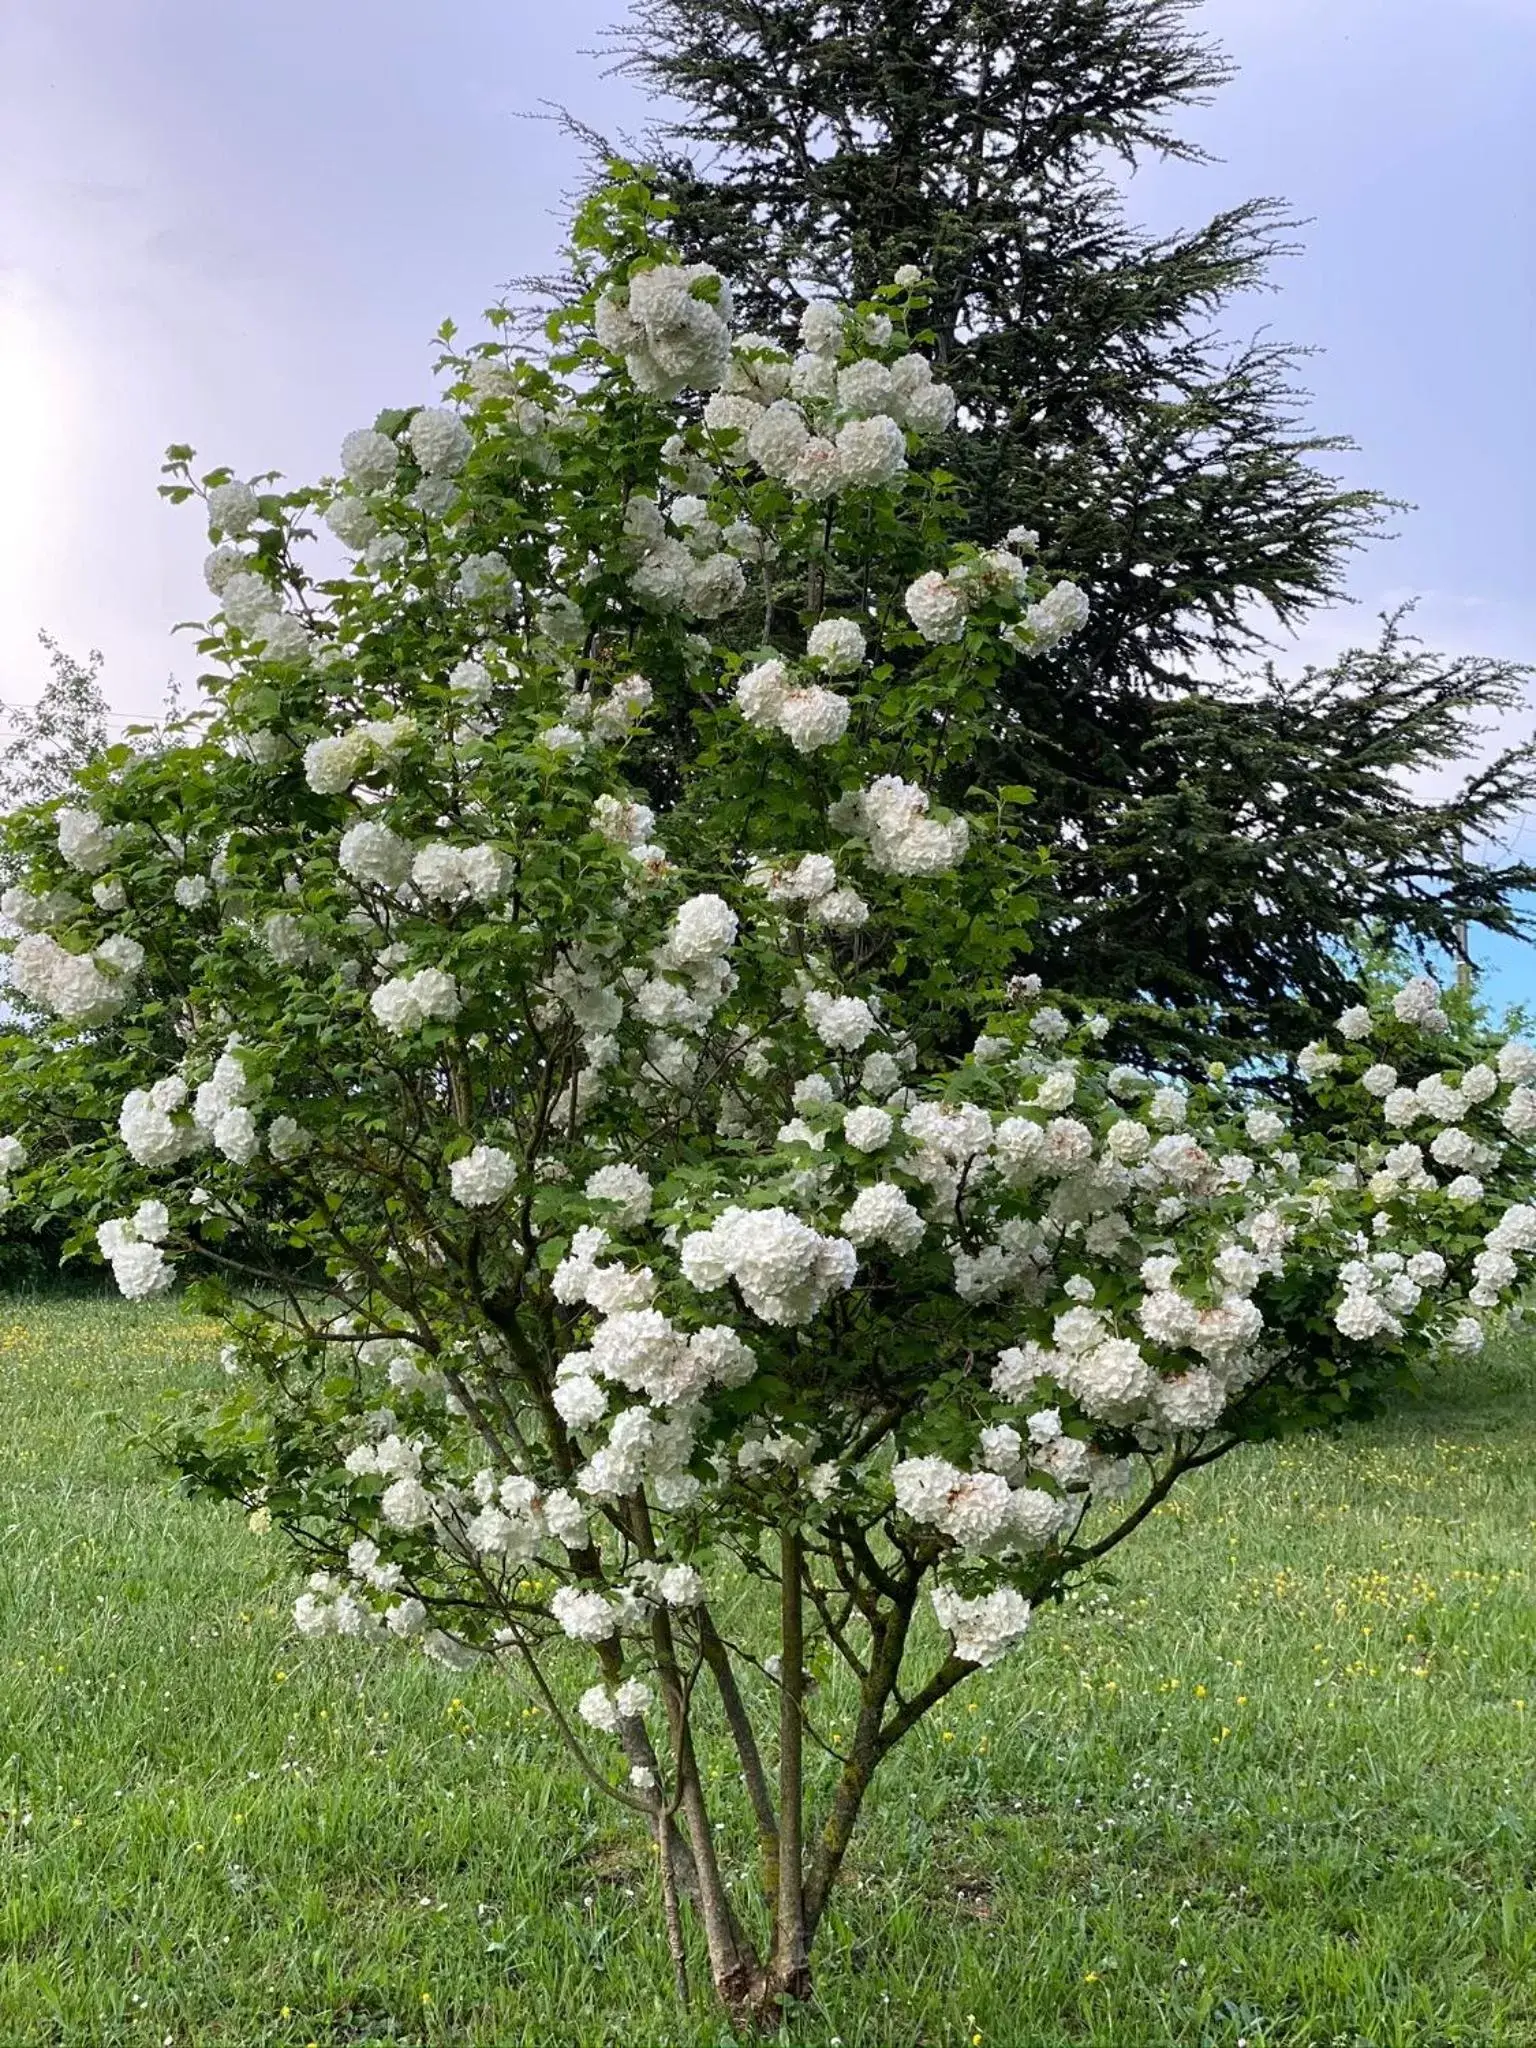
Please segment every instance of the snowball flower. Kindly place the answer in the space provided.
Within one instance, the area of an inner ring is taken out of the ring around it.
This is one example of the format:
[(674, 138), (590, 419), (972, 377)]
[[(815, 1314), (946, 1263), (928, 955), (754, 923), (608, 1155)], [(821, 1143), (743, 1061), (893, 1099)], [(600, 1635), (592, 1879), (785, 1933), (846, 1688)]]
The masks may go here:
[(341, 838), (338, 859), (342, 870), (355, 880), (387, 889), (396, 889), (410, 877), (412, 855), (407, 844), (381, 823), (362, 821), (350, 827)]
[(914, 1250), (925, 1234), (925, 1222), (904, 1191), (892, 1184), (884, 1182), (862, 1189), (840, 1221), (839, 1230), (853, 1245), (882, 1244), (900, 1254)]
[(247, 482), (233, 481), (213, 488), (208, 492), (207, 507), (210, 531), (217, 531), (238, 539), (247, 533), (259, 515), (259, 504), (256, 493)]
[(1277, 1111), (1259, 1106), (1249, 1111), (1245, 1118), (1245, 1129), (1250, 1140), (1256, 1145), (1267, 1146), (1277, 1143), (1285, 1135), (1285, 1120)]
[(120, 946), (109, 951), (110, 942), (98, 948), (94, 957), (70, 953), (45, 932), (33, 932), (17, 943), (10, 957), (9, 978), (12, 989), (67, 1023), (87, 1025), (106, 1021), (120, 1009), (130, 990), (128, 985), (137, 969), (131, 964), (132, 954), (143, 955), (134, 943), (123, 938)]
[(827, 1238), (781, 1207), (750, 1210), (728, 1208), (707, 1230), (690, 1233), (680, 1243), (680, 1261), (684, 1277), (697, 1291), (711, 1292), (734, 1279), (748, 1308), (766, 1323), (798, 1327), (810, 1321), (833, 1293), (850, 1287), (858, 1265), (853, 1246), (844, 1238)]
[(599, 1684), (587, 1689), (577, 1701), (577, 1711), (580, 1718), (597, 1731), (611, 1735), (619, 1734), (620, 1718), (616, 1704), (604, 1685)]
[(938, 1625), (953, 1637), (954, 1653), (959, 1661), (985, 1667), (995, 1664), (1022, 1640), (1029, 1626), (1031, 1605), (1015, 1588), (1003, 1587), (976, 1599), (966, 1599), (949, 1586), (936, 1586), (930, 1595)]
[(212, 1127), (212, 1135), (215, 1148), (232, 1164), (247, 1165), (255, 1158), (259, 1150), (259, 1135), (253, 1113), (246, 1107), (238, 1105), (224, 1110)]
[(513, 1157), (501, 1149), (479, 1144), (467, 1155), (451, 1162), (448, 1173), (454, 1200), (468, 1207), (488, 1207), (500, 1200), (516, 1185), (518, 1169)]
[(748, 723), (760, 727), (775, 726), (791, 687), (789, 672), (784, 662), (775, 656), (745, 672), (738, 681), (735, 692), (737, 706)]
[(895, 395), (891, 369), (876, 358), (861, 358), (839, 371), (836, 380), (836, 397), (841, 410), (851, 415), (871, 415), (889, 410)]
[(765, 474), (782, 480), (790, 477), (811, 436), (804, 416), (799, 407), (787, 399), (780, 399), (757, 413), (747, 432), (747, 452)]
[(1340, 1063), (1340, 1056), (1330, 1050), (1318, 1040), (1303, 1047), (1296, 1059), (1297, 1072), (1305, 1082), (1310, 1083), (1324, 1078), (1337, 1069)]
[(1374, 1294), (1361, 1290), (1347, 1292), (1334, 1313), (1334, 1322), (1340, 1333), (1354, 1341), (1363, 1342), (1389, 1332), (1395, 1333), (1398, 1326), (1384, 1305)]
[(812, 990), (805, 997), (803, 1007), (806, 1016), (818, 1038), (832, 1050), (852, 1051), (860, 1048), (879, 1027), (870, 1006), (861, 998), (849, 996), (834, 997), (822, 991)]
[[(1076, 1353), (1064, 1371), (1075, 1399), (1088, 1415), (1101, 1420), (1123, 1422), (1134, 1420), (1143, 1412), (1156, 1380), (1138, 1345), (1128, 1339), (1112, 1338)], [(1056, 1321), (1057, 1342), (1062, 1343), (1062, 1325), (1070, 1319), (1064, 1316)]]
[(1435, 983), (1426, 977), (1416, 977), (1408, 982), (1395, 996), (1393, 1002), (1394, 1014), (1400, 1022), (1417, 1026), (1426, 1031), (1444, 1031), (1449, 1021), (1440, 1006), (1440, 993)]
[(615, 845), (634, 847), (648, 839), (655, 825), (655, 813), (643, 804), (623, 801), (610, 795), (602, 795), (595, 802), (592, 818), (593, 828)]
[(917, 578), (909, 587), (905, 595), (905, 605), (909, 618), (923, 638), (933, 644), (959, 640), (967, 613), (964, 593), (938, 571), (929, 571)]
[(275, 1163), (286, 1164), (299, 1157), (308, 1148), (310, 1141), (308, 1133), (290, 1116), (280, 1115), (272, 1120), (267, 1132), (267, 1146), (269, 1155)]
[(358, 728), (340, 735), (325, 736), (310, 743), (305, 750), (303, 760), (306, 781), (310, 789), (319, 794), (338, 794), (346, 791), (362, 772), (368, 760), (370, 750), (366, 735)]
[(345, 492), (329, 502), (323, 514), (327, 527), (343, 545), (355, 553), (364, 550), (378, 535), (378, 521), (363, 499)]
[(878, 1107), (865, 1105), (849, 1110), (843, 1120), (843, 1135), (846, 1141), (858, 1151), (867, 1153), (882, 1149), (890, 1140), (894, 1127), (894, 1120), (888, 1111)]
[(669, 963), (685, 968), (705, 966), (724, 956), (735, 941), (740, 922), (734, 910), (717, 894), (703, 893), (688, 899), (675, 914), (665, 947)]
[(509, 590), (511, 579), (511, 569), (504, 556), (495, 550), (466, 556), (460, 566), (457, 585), (460, 594), (468, 603), (493, 602)]
[(672, 1607), (687, 1608), (699, 1605), (705, 1598), (707, 1589), (700, 1573), (693, 1566), (673, 1565), (662, 1571), (656, 1582), (657, 1591), (665, 1604)]
[(624, 354), (630, 375), (641, 390), (659, 397), (671, 397), (688, 385), (701, 390), (716, 390), (727, 382), (732, 368), (730, 321), (732, 306), (729, 286), (710, 265), (661, 264), (633, 275), (626, 288), (603, 294), (596, 309), (596, 335), (602, 346)]
[(969, 845), (969, 828), (963, 819), (940, 821), (929, 817), (930, 798), (924, 790), (895, 776), (885, 776), (834, 804), (828, 818), (836, 829), (866, 839), (870, 861), (877, 869), (903, 876), (938, 874), (957, 866)]
[(66, 864), (80, 872), (96, 873), (111, 861), (117, 834), (92, 811), (65, 806), (56, 813), (55, 822), (58, 849)]
[(812, 354), (833, 356), (841, 349), (845, 335), (847, 315), (841, 304), (830, 301), (811, 301), (803, 310), (799, 324), (799, 336), (804, 348)]
[(619, 1611), (600, 1593), (565, 1586), (557, 1589), (550, 1602), (550, 1612), (567, 1637), (577, 1641), (596, 1643), (605, 1641), (618, 1631)]
[(1343, 1012), (1338, 1021), (1339, 1033), (1348, 1041), (1357, 1042), (1369, 1037), (1373, 1025), (1369, 1009), (1363, 1006), (1352, 1006)]
[(631, 1165), (617, 1164), (598, 1169), (587, 1180), (584, 1191), (589, 1199), (615, 1204), (611, 1219), (618, 1227), (633, 1227), (645, 1221), (650, 1211), (653, 1191), (652, 1182), (646, 1174)]
[(455, 476), (463, 469), (473, 445), (469, 430), (457, 413), (445, 408), (421, 408), (414, 413), (405, 434), (420, 469), (430, 475)]
[(1055, 585), (1046, 597), (1029, 606), (1018, 623), (1004, 629), (1003, 638), (1022, 651), (1032, 653), (1046, 652), (1082, 629), (1091, 614), (1090, 600), (1080, 588), (1064, 579)]
[(399, 451), (394, 441), (385, 434), (369, 429), (358, 429), (344, 437), (341, 449), (341, 466), (346, 477), (361, 489), (367, 491), (382, 489), (392, 481), (398, 467)]
[(806, 753), (834, 744), (842, 738), (848, 727), (850, 712), (848, 701), (836, 693), (816, 685), (788, 690), (778, 708), (774, 723), (799, 753)]
[(495, 848), (486, 844), (461, 847), (442, 842), (435, 842), (419, 850), (409, 861), (409, 877), (421, 895), (429, 900), (452, 904), (468, 901), (484, 904), (493, 902), (506, 892), (510, 862)]
[[(174, 1281), (174, 1270), (155, 1242), (143, 1240), (138, 1233), (135, 1219), (112, 1219), (100, 1225), (96, 1233), (98, 1247), (111, 1266), (119, 1289), (127, 1299), (144, 1299), (167, 1290)], [(151, 1227), (159, 1223), (160, 1204), (149, 1205)]]
[(589, 1428), (603, 1418), (608, 1408), (608, 1396), (598, 1381), (587, 1374), (570, 1371), (558, 1379), (552, 1394), (553, 1405), (568, 1427), (575, 1429)]
[(1226, 1405), (1226, 1389), (1216, 1375), (1202, 1366), (1178, 1377), (1158, 1380), (1153, 1390), (1152, 1404), (1159, 1419), (1168, 1429), (1193, 1432), (1207, 1430), (1218, 1421)]
[(1536, 1250), (1536, 1208), (1521, 1203), (1510, 1206), (1484, 1240), (1490, 1249), (1512, 1250), (1529, 1253)]
[(866, 639), (862, 628), (856, 620), (843, 618), (821, 620), (810, 632), (807, 649), (809, 657), (820, 664), (826, 674), (835, 676), (854, 672), (863, 664), (866, 653)]
[(426, 968), (413, 974), (392, 979), (375, 990), (370, 999), (370, 1007), (377, 1021), (393, 1036), (399, 1037), (418, 1029), (428, 1021), (452, 1021), (459, 1013), (462, 1001), (453, 976), (438, 969)]
[(845, 482), (854, 487), (876, 488), (893, 480), (907, 468), (905, 437), (899, 425), (885, 414), (851, 420), (839, 430), (835, 444)]

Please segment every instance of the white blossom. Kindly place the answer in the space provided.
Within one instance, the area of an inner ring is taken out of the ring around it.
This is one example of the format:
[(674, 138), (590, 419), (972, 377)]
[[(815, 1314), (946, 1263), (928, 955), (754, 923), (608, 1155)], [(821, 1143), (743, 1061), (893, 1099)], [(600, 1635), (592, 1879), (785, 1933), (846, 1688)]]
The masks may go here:
[(846, 618), (829, 618), (818, 622), (809, 635), (807, 651), (810, 658), (819, 663), (824, 673), (835, 676), (853, 673), (861, 667), (866, 657), (865, 633), (857, 620)]
[(516, 1160), (504, 1150), (478, 1143), (470, 1153), (455, 1160), (449, 1165), (449, 1179), (454, 1200), (468, 1207), (488, 1207), (502, 1199), (517, 1183), (518, 1169)]
[(930, 1598), (940, 1626), (952, 1637), (957, 1660), (986, 1668), (998, 1662), (1023, 1639), (1030, 1621), (1030, 1603), (1013, 1588), (1003, 1587), (976, 1599), (965, 1599), (950, 1587), (942, 1585), (935, 1587)]

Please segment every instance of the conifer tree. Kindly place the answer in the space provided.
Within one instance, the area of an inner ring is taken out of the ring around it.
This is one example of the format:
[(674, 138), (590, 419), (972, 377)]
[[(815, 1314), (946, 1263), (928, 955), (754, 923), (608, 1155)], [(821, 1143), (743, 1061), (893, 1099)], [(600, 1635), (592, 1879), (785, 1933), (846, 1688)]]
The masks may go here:
[(1149, 237), (1128, 220), (1116, 169), (1155, 156), (1201, 160), (1177, 119), (1224, 84), (1231, 66), (1191, 25), (1192, 0), (637, 0), (619, 39), (622, 66), (668, 103), (652, 142), (685, 253), (730, 269), (752, 323), (782, 338), (808, 292), (862, 292), (910, 262), (932, 277), (932, 351), (962, 402), (949, 454), (983, 543), (1021, 526), (1045, 535), (1046, 566), (1092, 591), (1093, 620), (1068, 650), (1020, 682), (995, 735), (1003, 770), (1034, 787), (1039, 838), (1056, 856), (1056, 884), (1045, 893), (1039, 966), (1056, 987), (1156, 1006), (1215, 1005), (1233, 1038), (1308, 1035), (1351, 979), (1337, 935), (1366, 928), (1409, 948), (1442, 945), (1464, 921), (1514, 931), (1532, 871), (1489, 861), (1488, 836), (1532, 799), (1532, 762), (1517, 749), (1434, 804), (1403, 802), (1416, 774), (1472, 757), (1481, 729), (1519, 693), (1523, 673), (1507, 663), (1439, 661), (1390, 622), (1381, 641), (1288, 685), (1260, 662), (1273, 637), (1341, 594), (1352, 553), (1380, 531), (1388, 506), (1330, 476), (1328, 457), (1348, 445), (1305, 426), (1296, 348), (1230, 338), (1242, 295), (1263, 286), (1290, 230), (1280, 205), (1254, 199), (1181, 236)]

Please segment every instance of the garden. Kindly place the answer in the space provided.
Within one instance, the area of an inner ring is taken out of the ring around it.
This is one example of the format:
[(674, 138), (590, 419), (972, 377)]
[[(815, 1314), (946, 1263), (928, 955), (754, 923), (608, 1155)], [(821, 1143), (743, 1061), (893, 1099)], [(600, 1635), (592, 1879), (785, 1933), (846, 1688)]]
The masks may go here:
[[(21, 2043), (812, 2043), (1380, 2048), (1535, 2039), (1528, 1840), (1530, 1287), (1536, 1243), (1536, 1042), (1479, 984), (1469, 932), (1521, 935), (1533, 876), (1496, 842), (1536, 795), (1536, 748), (1485, 740), (1526, 689), (1517, 663), (1429, 654), (1392, 615), (1375, 644), (1292, 678), (1251, 665), (1275, 629), (1327, 603), (1389, 507), (1325, 473), (1333, 443), (1296, 432), (1286, 350), (1225, 350), (1196, 317), (1273, 257), (1278, 216), (1257, 204), (1179, 246), (1136, 238), (1096, 152), (1113, 114), (1127, 149), (1175, 147), (1157, 122), (1226, 75), (1166, 0), (1040, 14), (1052, 61), (993, 10), (930, 10), (925, 99), (881, 31), (867, 49), (821, 10), (642, 0), (623, 60), (696, 111), (634, 152), (578, 128), (591, 159), (554, 274), (438, 336), (425, 388), (346, 424), (312, 482), (168, 448), (159, 491), (204, 554), (197, 691), (151, 727), (109, 738), (96, 673), (53, 646), (54, 693), (5, 757), (0, 1202), (7, 1449), (3, 2037)], [(1005, 135), (1055, 154), (1056, 258), (1006, 214), (1029, 182)], [(788, 175), (789, 109), (745, 82), (767, 46), (821, 143)], [(852, 75), (874, 109), (826, 158)], [(969, 163), (942, 145), (960, 103), (977, 125)], [(677, 147), (731, 139), (711, 181)]]

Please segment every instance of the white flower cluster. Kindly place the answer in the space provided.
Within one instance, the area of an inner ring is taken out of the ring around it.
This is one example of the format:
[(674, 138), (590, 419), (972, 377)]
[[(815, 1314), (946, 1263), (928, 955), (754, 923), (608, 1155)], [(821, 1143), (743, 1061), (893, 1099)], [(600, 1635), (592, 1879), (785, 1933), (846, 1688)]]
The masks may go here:
[(762, 890), (771, 904), (787, 908), (802, 907), (809, 918), (833, 931), (843, 933), (861, 929), (871, 915), (867, 901), (853, 888), (839, 883), (835, 861), (825, 854), (807, 854), (794, 861), (759, 862), (747, 873), (748, 886)]
[(304, 750), (304, 772), (309, 788), (318, 794), (345, 793), (367, 770), (395, 765), (416, 735), (416, 721), (408, 715), (387, 720), (363, 720), (344, 733), (314, 740)]
[(452, 1162), (449, 1171), (452, 1194), (456, 1201), (467, 1207), (489, 1207), (502, 1199), (516, 1184), (518, 1176), (517, 1161), (503, 1149), (479, 1144), (468, 1154)]
[[(818, 502), (844, 490), (879, 487), (893, 482), (907, 468), (907, 431), (927, 438), (943, 432), (953, 423), (956, 402), (951, 388), (934, 380), (929, 359), (913, 351), (888, 362), (865, 353), (839, 364), (855, 330), (842, 307), (820, 301), (807, 307), (802, 323), (803, 352), (793, 360), (760, 335), (741, 336), (726, 384), (707, 404), (704, 425), (716, 435), (740, 437), (726, 447), (726, 460), (748, 459), (801, 497)], [(888, 318), (875, 335), (866, 330), (862, 342), (884, 348), (892, 336)]]
[(1004, 628), (1003, 639), (1020, 651), (1033, 654), (1047, 652), (1082, 631), (1091, 614), (1090, 600), (1080, 587), (1062, 579), (1041, 599), (1028, 605), (1019, 621)]
[(882, 872), (900, 876), (935, 875), (953, 868), (964, 858), (969, 842), (969, 827), (963, 819), (938, 820), (929, 815), (931, 801), (925, 791), (890, 774), (840, 799), (827, 814), (833, 829), (864, 844), (871, 864)]
[(762, 1321), (779, 1326), (800, 1326), (812, 1321), (833, 1293), (850, 1288), (858, 1266), (854, 1247), (846, 1238), (825, 1236), (780, 1206), (751, 1210), (731, 1206), (708, 1229), (687, 1234), (681, 1242), (679, 1257), (683, 1276), (698, 1292), (713, 1293), (734, 1280), (748, 1309)]
[(1044, 598), (1030, 603), (1028, 572), (1021, 558), (1004, 547), (962, 561), (947, 572), (931, 570), (918, 577), (907, 589), (905, 603), (908, 617), (923, 639), (936, 645), (960, 640), (969, 616), (986, 602), (1024, 607), (1020, 617), (1003, 628), (1003, 640), (1019, 651), (1032, 654), (1046, 652), (1081, 630), (1090, 616), (1089, 600), (1079, 587), (1067, 581), (1058, 582)]
[(1012, 1485), (1007, 1474), (990, 1469), (968, 1474), (939, 1457), (920, 1457), (896, 1463), (891, 1476), (897, 1507), (914, 1521), (936, 1528), (963, 1552), (984, 1555), (1043, 1550), (1060, 1538), (1078, 1518), (1079, 1506), (1055, 1492), (1026, 1483)]
[(939, 1624), (953, 1638), (954, 1654), (959, 1661), (986, 1668), (998, 1662), (1021, 1642), (1029, 1626), (1031, 1607), (1029, 1601), (1013, 1588), (1003, 1586), (977, 1599), (966, 1599), (949, 1586), (935, 1586), (930, 1597)]
[(102, 1023), (114, 1016), (127, 1000), (145, 959), (141, 945), (124, 934), (115, 934), (88, 954), (72, 953), (46, 933), (34, 931), (18, 942), (10, 956), (9, 983), (23, 996), (67, 1024), (86, 1026)]
[(175, 1113), (188, 1101), (188, 1083), (177, 1074), (158, 1081), (146, 1090), (132, 1090), (126, 1095), (120, 1108), (119, 1131), (129, 1152), (136, 1162), (147, 1167), (167, 1167), (198, 1150), (205, 1143), (204, 1134), (190, 1116), (179, 1119)]
[(1449, 1029), (1449, 1019), (1440, 1004), (1440, 993), (1435, 983), (1427, 977), (1418, 977), (1410, 980), (1395, 996), (1393, 1002), (1394, 1014), (1399, 1021), (1427, 1032), (1442, 1033)]
[(13, 1195), (9, 1183), (12, 1175), (21, 1171), (25, 1166), (27, 1158), (26, 1148), (22, 1141), (13, 1135), (0, 1136), (0, 1212), (12, 1205)]
[(100, 1225), (96, 1233), (99, 1250), (111, 1265), (118, 1288), (127, 1299), (144, 1299), (167, 1290), (174, 1282), (175, 1270), (161, 1249), (161, 1242), (169, 1232), (169, 1216), (164, 1204), (146, 1200), (132, 1216), (109, 1220)]
[(596, 307), (596, 333), (601, 346), (623, 355), (631, 378), (640, 389), (656, 397), (671, 398), (686, 388), (711, 391), (723, 386), (730, 371), (732, 299), (729, 286), (712, 267), (701, 265), (657, 265), (632, 276), (626, 288), (603, 293)]
[(597, 1731), (618, 1737), (625, 1721), (642, 1719), (654, 1704), (655, 1695), (651, 1687), (642, 1680), (630, 1678), (611, 1690), (604, 1684), (587, 1689), (578, 1701), (577, 1710), (581, 1719)]
[(96, 874), (111, 861), (118, 834), (91, 811), (64, 806), (56, 813), (56, 829), (59, 852), (68, 866), (80, 872)]
[(511, 861), (488, 843), (461, 847), (443, 842), (434, 842), (416, 851), (410, 862), (410, 879), (423, 899), (453, 905), (469, 902), (484, 906), (496, 902), (507, 890), (511, 873)]
[(847, 731), (850, 714), (848, 699), (818, 683), (796, 684), (784, 659), (774, 656), (747, 671), (738, 682), (735, 695), (737, 705), (748, 725), (782, 733), (799, 753), (807, 753), (838, 742)]
[(452, 1022), (461, 1010), (461, 998), (457, 983), (450, 973), (436, 968), (423, 968), (413, 973), (392, 978), (375, 989), (370, 998), (370, 1007), (375, 1018), (391, 1036), (400, 1037), (418, 1030), (429, 1021)]
[[(639, 557), (628, 581), (634, 594), (659, 609), (702, 619), (719, 618), (739, 605), (746, 592), (746, 575), (738, 555), (727, 547), (724, 531), (706, 517), (689, 520), (684, 538), (668, 532), (667, 516), (653, 498), (638, 494), (629, 499), (625, 517), (625, 534)], [(679, 500), (670, 509), (674, 524), (685, 501)]]
[[(303, 661), (311, 651), (311, 635), (301, 618), (283, 608), (280, 595), (264, 576), (226, 562), (216, 570), (211, 560), (207, 568), (210, 582), (215, 582), (226, 622), (261, 647), (266, 659), (285, 661)], [(236, 557), (237, 562), (250, 558)]]
[(610, 1219), (614, 1228), (634, 1227), (643, 1223), (650, 1214), (653, 1192), (652, 1182), (645, 1173), (629, 1164), (614, 1164), (595, 1170), (586, 1181), (584, 1191), (589, 1200), (611, 1204)]
[[(914, 1251), (927, 1232), (924, 1218), (903, 1189), (893, 1183), (878, 1182), (862, 1189), (840, 1219), (839, 1230), (857, 1249), (879, 1244), (900, 1255)], [(883, 1112), (873, 1110), (872, 1115), (881, 1116)]]

